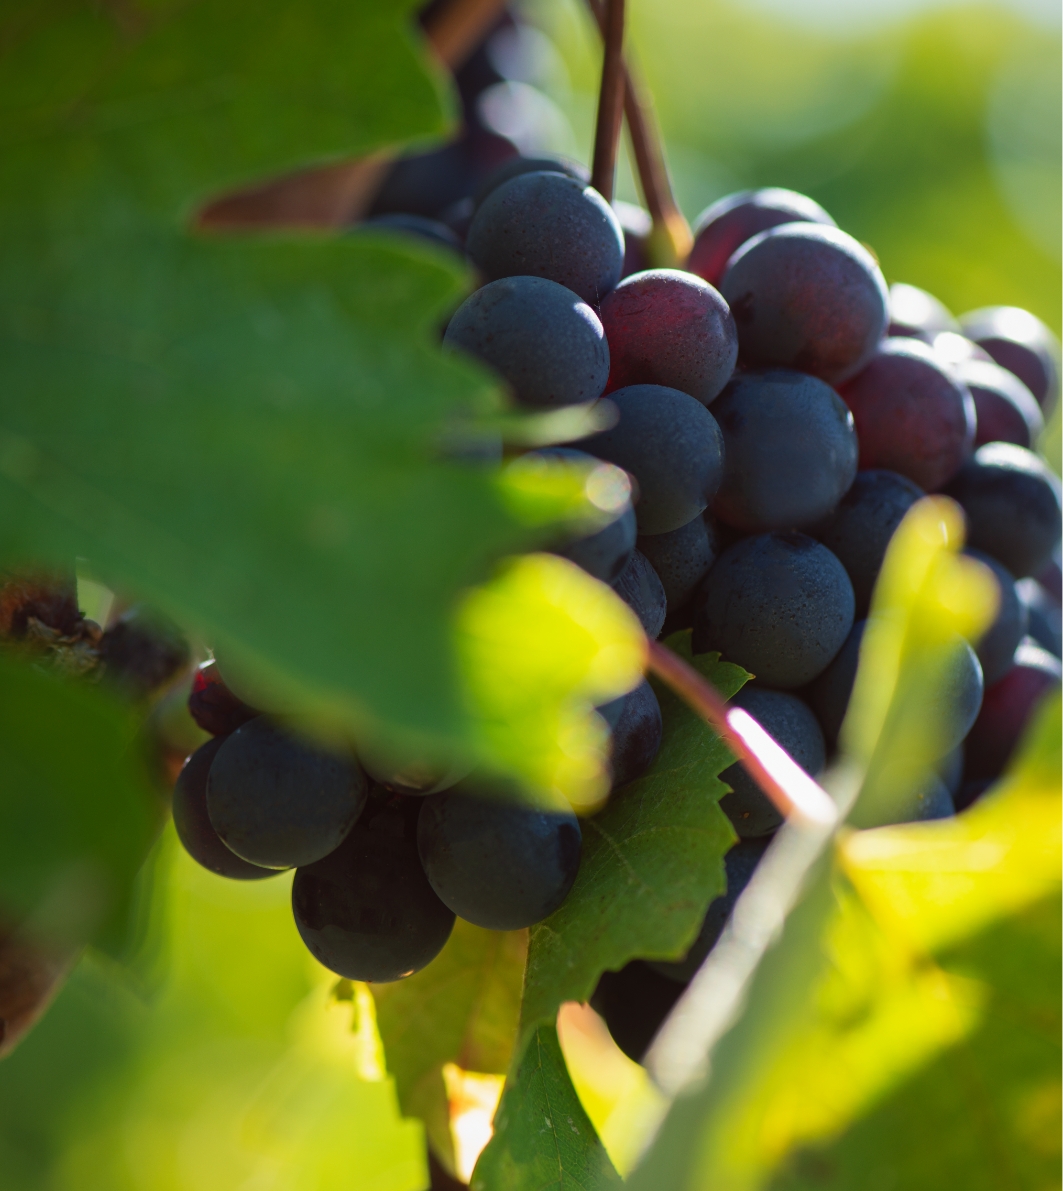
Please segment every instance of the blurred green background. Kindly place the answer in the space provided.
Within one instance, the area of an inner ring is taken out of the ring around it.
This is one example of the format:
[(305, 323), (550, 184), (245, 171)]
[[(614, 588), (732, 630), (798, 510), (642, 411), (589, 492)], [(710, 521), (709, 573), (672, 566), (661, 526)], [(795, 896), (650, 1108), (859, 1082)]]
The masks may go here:
[[(883, 5), (867, 0), (857, 14), (845, 0), (762, 0), (735, 5), (706, 0), (631, 0), (631, 45), (656, 96), (679, 198), (689, 218), (730, 189), (771, 183), (811, 193), (849, 231), (875, 248), (888, 278), (927, 287), (957, 313), (983, 304), (1023, 305), (1060, 330), (1060, 68), (1058, 6)], [(149, 949), (131, 973), (94, 954), (80, 964), (45, 1020), (0, 1068), (0, 1188), (11, 1191), (413, 1191), (426, 1185), (420, 1126), (401, 1120), (368, 1031), (351, 1033), (353, 1005), (329, 1001), (330, 980), (299, 944), (288, 906), (289, 876), (247, 886), (215, 879), (182, 857), (168, 832), (160, 849)], [(514, 86), (525, 88), (524, 149), (549, 148), (587, 159), (591, 142), (598, 50), (581, 0), (528, 0), (521, 11), (533, 27), (534, 60)], [(1045, 448), (1058, 467), (1060, 417), (1056, 412)], [(638, 197), (626, 165), (619, 197)]]

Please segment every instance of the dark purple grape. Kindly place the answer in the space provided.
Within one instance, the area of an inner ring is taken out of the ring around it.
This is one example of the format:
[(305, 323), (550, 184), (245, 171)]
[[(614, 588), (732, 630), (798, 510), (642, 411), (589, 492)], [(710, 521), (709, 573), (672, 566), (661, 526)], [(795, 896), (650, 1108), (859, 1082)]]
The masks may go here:
[(264, 715), (244, 724), (224, 740), (211, 766), (207, 790), (207, 804), (211, 822), (223, 842), (242, 859), (269, 868), (286, 868), (313, 863), (337, 849), (366, 803), (367, 785), (364, 773), (354, 761), (311, 746), (280, 729)]
[(901, 473), (927, 491), (935, 491), (955, 475), (972, 449), (976, 422), (975, 407), (969, 391), (950, 368), (941, 363), (929, 346), (918, 340), (900, 338), (885, 341), (864, 369), (839, 389), (842, 397), (853, 413), (860, 450), (860, 469), (881, 468)]
[(1016, 582), (1016, 590), (1027, 612), (1028, 632), (1031, 638), (1044, 649), (1058, 657), (1063, 657), (1063, 621), (1059, 604), (1034, 578), (1026, 578)]
[(986, 689), (980, 712), (965, 743), (965, 780), (993, 780), (1004, 771), (1037, 707), (1049, 692), (1059, 688), (1062, 673), (1060, 659), (1028, 640), (1020, 644), (1012, 666), (1005, 676)]
[(424, 800), (418, 820), (418, 851), (424, 871), (435, 893), (455, 914), (476, 925), (493, 930), (518, 930), (540, 922), (561, 906), (577, 877), (581, 852), (581, 834), (578, 819), (570, 812), (549, 812), (515, 802), (513, 792), (470, 781)]
[(852, 585), (841, 563), (826, 547), (801, 533), (770, 533), (746, 538), (725, 550), (709, 572), (696, 595), (693, 646), (695, 654), (719, 649), (724, 658), (746, 668), (764, 685), (787, 690), (803, 686), (822, 672), (837, 654), (853, 626), (854, 608)]
[(601, 303), (601, 319), (609, 342), (610, 372), (606, 392), (644, 383), (681, 390), (707, 406), (721, 391), (734, 370), (738, 352), (737, 333), (729, 309), (718, 291), (695, 275), (674, 269), (653, 269), (626, 277)]
[(211, 824), (207, 809), (207, 780), (211, 765), (223, 741), (215, 738), (204, 744), (187, 759), (174, 787), (172, 806), (174, 823), (179, 839), (189, 855), (203, 867), (220, 876), (240, 880), (255, 880), (277, 875), (277, 870), (251, 864), (240, 858), (226, 847)]
[(860, 472), (832, 515), (809, 531), (838, 557), (852, 581), (858, 618), (865, 616), (869, 608), (872, 593), (890, 540), (906, 513), (924, 494), (914, 482), (895, 472), (875, 469)]
[(464, 351), (484, 361), (504, 378), (521, 404), (535, 408), (552, 408), (593, 401), (602, 393), (610, 371), (610, 352), (599, 316), (574, 292), (555, 282), (536, 276), (513, 276), (494, 281), (477, 290), (457, 309), (447, 328), (443, 342), (447, 349)]
[(957, 333), (960, 329), (957, 320), (938, 299), (926, 291), (914, 286), (903, 283), (894, 283), (889, 290), (889, 336), (917, 337), (930, 343), (935, 335), (945, 332)]
[(626, 277), (638, 272), (642, 272), (650, 267), (648, 239), (652, 228), (652, 218), (647, 210), (634, 204), (614, 199), (612, 206), (624, 233), (625, 245), (625, 253), (621, 277)]
[(1047, 326), (1033, 314), (1019, 308), (1003, 306), (978, 309), (961, 316), (960, 321), (964, 335), (982, 347), (999, 364), (1018, 377), (1030, 391), (1043, 409), (1051, 409), (1057, 399), (1059, 390), (1059, 344)]
[(739, 247), (757, 234), (783, 224), (795, 222), (810, 222), (834, 227), (834, 221), (827, 212), (810, 198), (794, 191), (774, 187), (738, 192), (721, 198), (703, 211), (695, 223), (695, 241), (685, 267), (715, 286), (719, 286), (730, 259)]
[(1033, 447), (1044, 428), (1044, 421), (1040, 408), (1032, 394), (1020, 380), (1007, 370), (992, 362), (971, 360), (954, 365), (956, 374), (970, 391), (976, 410), (976, 432), (974, 442), (976, 447), (992, 441), (1010, 442), (1026, 448)]
[(963, 507), (967, 520), (969, 545), (997, 559), (1017, 578), (1035, 575), (1048, 563), (1061, 536), (1060, 482), (1044, 461), (1030, 451), (1008, 443), (989, 443), (979, 448), (945, 490)]
[[(811, 776), (816, 776), (825, 766), (826, 752), (823, 733), (814, 713), (802, 699), (791, 693), (747, 685), (731, 699), (731, 704), (746, 710), (775, 741)], [(731, 792), (721, 797), (720, 806), (727, 815), (740, 838), (759, 838), (772, 834), (782, 823), (784, 816), (737, 761), (720, 774), (721, 780), (731, 787)]]
[(593, 454), (625, 469), (637, 480), (636, 516), (640, 534), (668, 533), (688, 523), (708, 506), (719, 486), (723, 472), (723, 436), (714, 417), (700, 402), (678, 390), (655, 385), (634, 385), (608, 395), (619, 411), (618, 424), (585, 440), (579, 445)]
[(566, 287), (594, 306), (619, 282), (624, 253), (623, 233), (611, 208), (596, 190), (556, 171), (520, 174), (499, 186), (486, 197), (473, 218), (466, 245), (469, 254), (488, 280), (521, 275), (544, 277)]
[(530, 173), (552, 172), (564, 174), (584, 187), (590, 184), (590, 171), (581, 163), (560, 157), (532, 157), (518, 156), (510, 159), (496, 168), (487, 176), (474, 195), (474, 205), (477, 209), (491, 193), (513, 178)]
[(175, 624), (152, 610), (137, 606), (129, 610), (104, 633), (99, 643), (99, 657), (104, 667), (104, 680), (131, 698), (142, 699), (159, 689), (190, 665), (191, 654), (188, 642)]
[(603, 1019), (618, 1047), (635, 1062), (641, 1062), (654, 1037), (684, 990), (682, 984), (655, 971), (643, 960), (634, 960), (618, 971), (604, 971), (590, 1000), (591, 1006)]
[(931, 336), (930, 344), (936, 356), (941, 363), (953, 367), (971, 362), (993, 363), (992, 357), (975, 343), (962, 335), (951, 331), (944, 331)]
[(964, 748), (963, 743), (959, 744), (942, 758), (937, 767), (937, 773), (945, 787), (951, 796), (955, 796), (962, 782), (964, 765)]
[(996, 581), (999, 595), (999, 604), (993, 621), (985, 631), (975, 647), (983, 672), (984, 684), (989, 686), (1004, 676), (1011, 667), (1015, 651), (1026, 634), (1028, 621), (1026, 609), (1017, 592), (1014, 579), (1004, 566), (985, 553), (968, 549), (967, 554), (976, 559), (991, 570)]
[(790, 367), (835, 384), (855, 375), (871, 358), (887, 327), (887, 293), (884, 279), (874, 258), (858, 241), (835, 228), (811, 223), (790, 223), (762, 233), (749, 240), (732, 256), (720, 287), (738, 327), (740, 358), (745, 367)]
[(400, 212), (394, 212), (371, 217), (358, 226), (363, 228), (393, 232), (445, 247), (460, 255), (464, 255), (461, 241), (452, 229), (444, 222), (419, 215)]
[(685, 605), (717, 557), (720, 549), (718, 534), (713, 521), (705, 514), (700, 514), (685, 525), (668, 533), (642, 536), (637, 539), (638, 548), (651, 563), (664, 588), (669, 615)]
[(783, 369), (739, 373), (730, 381), (712, 408), (724, 438), (724, 477), (711, 507), (717, 519), (747, 533), (808, 527), (832, 512), (856, 476), (859, 449), (850, 411), (830, 386), (814, 377)]
[(663, 726), (660, 707), (652, 687), (644, 680), (630, 692), (597, 709), (609, 726), (611, 788), (616, 789), (639, 777), (650, 768), (660, 748)]
[(647, 636), (651, 639), (656, 639), (662, 630), (667, 613), (667, 600), (663, 585), (647, 558), (636, 549), (621, 575), (613, 584), (614, 591), (636, 614)]
[(210, 661), (197, 668), (188, 702), (190, 715), (199, 727), (215, 736), (226, 736), (250, 720), (258, 716), (260, 712), (241, 701), (226, 687), (215, 662)]
[(957, 812), (952, 796), (940, 777), (933, 775), (922, 788), (916, 793), (908, 806), (895, 821), (898, 822), (912, 822), (929, 821), (951, 817)]
[(837, 743), (840, 730), (847, 711), (858, 667), (860, 648), (867, 621), (861, 620), (856, 622), (841, 648), (833, 660), (803, 693), (806, 700), (816, 714), (828, 746), (833, 749)]
[(320, 963), (343, 978), (362, 981), (385, 982), (401, 979), (425, 967), (442, 949), (450, 935), (455, 915), (437, 898), (424, 873), (417, 853), (416, 816), (424, 800), (395, 798), (387, 801), (374, 799), (359, 822), (335, 851), (317, 862), (297, 869), (293, 885), (292, 902), (296, 925), (305, 944)]
[(719, 939), (740, 895), (745, 889), (771, 841), (771, 837), (752, 839), (740, 839), (724, 856), (726, 891), (710, 904), (697, 937), (682, 960), (672, 962), (664, 961), (648, 961), (648, 966), (659, 974), (684, 984), (691, 980)]

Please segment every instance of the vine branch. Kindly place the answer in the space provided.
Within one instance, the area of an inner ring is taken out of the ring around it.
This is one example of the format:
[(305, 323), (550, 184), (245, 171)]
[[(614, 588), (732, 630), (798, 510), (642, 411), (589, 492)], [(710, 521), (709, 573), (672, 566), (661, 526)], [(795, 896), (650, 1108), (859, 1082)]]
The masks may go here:
[(825, 826), (833, 825), (839, 816), (835, 802), (773, 739), (747, 712), (740, 708), (729, 706), (707, 680), (672, 651), (655, 641), (649, 641), (648, 667), (717, 732), (752, 778), (783, 815), (789, 818), (797, 817)]

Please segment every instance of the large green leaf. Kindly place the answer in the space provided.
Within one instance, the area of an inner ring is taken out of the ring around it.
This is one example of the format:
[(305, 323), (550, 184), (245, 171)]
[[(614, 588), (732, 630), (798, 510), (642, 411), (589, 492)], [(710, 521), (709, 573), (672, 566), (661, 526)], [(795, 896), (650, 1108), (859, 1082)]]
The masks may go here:
[[(696, 935), (708, 904), (725, 889), (723, 857), (736, 837), (717, 801), (729, 788), (717, 777), (734, 759), (712, 730), (669, 690), (657, 685), (664, 726), (661, 750), (650, 772), (616, 792), (602, 812), (583, 822), (583, 855), (576, 883), (560, 910), (531, 930), (522, 1022), (525, 1029), (553, 1020), (563, 1001), (587, 1001), (603, 971), (618, 969), (635, 957), (670, 959), (681, 957)], [(737, 666), (720, 662), (718, 653), (691, 658), (688, 631), (669, 638), (667, 644), (688, 659), (728, 697), (738, 689), (748, 676)]]
[(498, 415), (504, 403), (483, 372), (438, 351), (438, 328), (470, 279), (447, 254), (374, 235), (295, 235), (226, 239), (192, 234), (183, 225), (210, 189), (303, 162), (363, 151), (444, 127), (437, 89), (407, 32), (410, 4), (324, 0), (96, 6), (57, 0), (5, 10), (0, 102), (5, 118), (0, 174), (0, 340), (5, 378), (0, 417), (0, 561), (91, 559), (99, 575), (148, 596), (256, 673), (260, 689), (279, 684), (362, 730), (382, 719), (425, 740), (474, 750), (450, 627), (463, 591), (488, 577), (495, 559), (543, 540), (545, 522), (586, 506), (578, 479), (531, 504), (514, 499), (494, 466), (444, 457), (463, 425)]
[(477, 1163), (471, 1183), (472, 1191), (597, 1191), (622, 1184), (575, 1093), (560, 1048), (553, 1024), (538, 1027), (529, 1037), (514, 1079), (508, 1084), (496, 1115), (494, 1136)]
[(163, 807), (141, 763), (134, 722), (126, 711), (97, 688), (66, 682), (15, 658), (0, 653), (0, 924), (26, 921), (33, 932), (64, 944), (83, 942), (109, 918), (114, 923), (162, 820)]
[(1048, 1187), (1058, 1179), (1059, 1026), (1060, 706), (1057, 698), (1045, 708), (1018, 767), (996, 790), (955, 820), (853, 832), (840, 839), (832, 862), (819, 864), (777, 947), (766, 955), (751, 985), (744, 1015), (713, 1051), (710, 1083), (678, 1100), (631, 1187), (749, 1191), (755, 1188), (942, 1188)]
[(450, 1062), (468, 1071), (502, 1075), (508, 1070), (517, 1033), (521, 992), (527, 948), (526, 932), (499, 932), (484, 930), (459, 919), (443, 952), (427, 967), (406, 980), (372, 987), (377, 1006), (377, 1025), (385, 1048), (388, 1073), (394, 1080), (403, 1114), (422, 1118), (433, 1145), (443, 1160), (454, 1166), (447, 1097), (442, 1070)]

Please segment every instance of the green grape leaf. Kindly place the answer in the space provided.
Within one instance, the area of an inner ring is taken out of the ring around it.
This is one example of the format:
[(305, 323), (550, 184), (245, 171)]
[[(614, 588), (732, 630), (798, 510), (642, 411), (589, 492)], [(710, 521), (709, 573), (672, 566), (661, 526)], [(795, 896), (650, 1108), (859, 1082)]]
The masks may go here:
[(478, 1161), (471, 1182), (472, 1191), (594, 1191), (622, 1184), (573, 1088), (553, 1025), (542, 1025), (530, 1034), (515, 1075), (507, 1084), (494, 1121), (494, 1135)]
[(121, 920), (135, 877), (160, 826), (164, 807), (149, 783), (130, 714), (96, 687), (66, 681), (10, 656), (0, 655), (0, 874), (0, 925), (24, 925), (31, 933), (60, 944), (79, 943)]
[(677, 1099), (646, 1159), (630, 1181), (633, 1191), (668, 1187), (683, 1191), (887, 1187), (932, 1191), (948, 1185), (990, 1191), (1000, 1187), (1048, 1187), (1058, 1178), (1060, 899), (1060, 703), (1056, 697), (1044, 708), (1015, 768), (992, 792), (955, 819), (845, 833), (812, 872), (805, 895), (753, 977), (742, 1016), (713, 1050), (710, 1082)]
[(4, 344), (5, 396), (0, 418), (0, 565), (87, 559), (106, 582), (151, 600), (258, 676), (260, 693), (281, 692), (325, 730), (367, 735), (385, 724), (428, 751), (491, 752), (474, 738), (454, 625), (455, 611), (469, 589), (488, 578), (499, 558), (546, 541), (548, 524), (588, 510), (579, 476), (521, 503), (492, 464), (458, 457), (504, 410), (503, 396), (482, 369), (439, 353), (438, 330), (472, 279), (449, 254), (374, 233), (217, 237), (188, 231), (196, 205), (214, 189), (308, 161), (319, 162), (443, 130), (439, 89), (413, 43), (409, 2), (297, 0), (92, 5), (52, 0), (4, 10), (0, 106), (5, 116), (0, 171), (0, 332)]
[(385, 1049), (388, 1072), (394, 1080), (403, 1115), (422, 1118), (436, 1153), (453, 1168), (453, 1154), (443, 1067), (450, 1062), (466, 1071), (503, 1075), (509, 1067), (517, 1032), (521, 992), (527, 949), (527, 932), (499, 932), (486, 930), (458, 919), (451, 936), (440, 955), (426, 968), (403, 981), (373, 986), (379, 1033)]
[[(656, 684), (664, 726), (661, 749), (650, 772), (615, 793), (603, 811), (583, 822), (583, 854), (576, 882), (561, 908), (531, 929), (521, 1028), (553, 1021), (562, 1002), (588, 1000), (603, 970), (616, 970), (635, 957), (674, 959), (681, 957), (695, 937), (709, 903), (726, 889), (722, 858), (736, 837), (717, 801), (730, 788), (717, 777), (734, 759), (710, 727), (671, 691)], [(712, 654), (690, 657), (690, 630), (669, 637), (667, 644), (687, 659), (727, 697), (735, 693), (747, 678), (746, 672)]]

